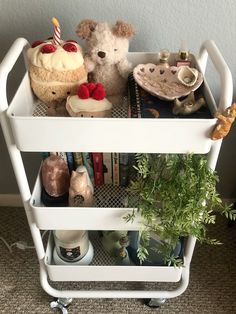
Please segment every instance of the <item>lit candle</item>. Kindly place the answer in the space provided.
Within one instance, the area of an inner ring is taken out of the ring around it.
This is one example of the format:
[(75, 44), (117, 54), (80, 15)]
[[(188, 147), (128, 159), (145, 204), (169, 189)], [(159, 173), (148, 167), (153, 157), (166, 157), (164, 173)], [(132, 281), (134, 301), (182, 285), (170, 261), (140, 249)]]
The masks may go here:
[(58, 21), (54, 16), (52, 19), (52, 22), (54, 26), (54, 28), (53, 41), (55, 45), (60, 45), (61, 41), (61, 33), (60, 26)]

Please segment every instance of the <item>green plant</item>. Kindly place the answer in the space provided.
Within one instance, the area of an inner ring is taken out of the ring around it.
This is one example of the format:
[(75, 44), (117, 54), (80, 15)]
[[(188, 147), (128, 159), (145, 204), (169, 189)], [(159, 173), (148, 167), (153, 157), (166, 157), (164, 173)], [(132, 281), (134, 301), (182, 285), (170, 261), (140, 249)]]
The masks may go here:
[[(135, 197), (137, 202), (137, 211), (144, 218), (144, 225), (141, 231), (141, 237), (140, 246), (138, 250), (138, 256), (141, 263), (148, 257), (148, 246), (150, 238), (150, 232), (153, 232), (163, 239), (162, 244), (156, 251), (162, 255), (166, 264), (171, 265), (181, 265), (182, 261), (179, 257), (173, 255), (173, 251), (181, 237), (194, 236), (201, 242), (205, 242), (211, 244), (220, 244), (218, 240), (207, 237), (207, 225), (216, 223), (216, 212), (223, 214), (228, 218), (232, 219), (236, 219), (236, 211), (222, 202), (216, 190), (216, 184), (218, 181), (218, 175), (208, 167), (205, 155), (195, 155), (189, 154), (185, 155), (161, 154), (136, 154), (136, 179), (132, 181), (130, 187), (128, 188), (130, 195)], [(132, 221), (136, 214), (136, 210), (133, 213), (126, 216), (126, 221)]]

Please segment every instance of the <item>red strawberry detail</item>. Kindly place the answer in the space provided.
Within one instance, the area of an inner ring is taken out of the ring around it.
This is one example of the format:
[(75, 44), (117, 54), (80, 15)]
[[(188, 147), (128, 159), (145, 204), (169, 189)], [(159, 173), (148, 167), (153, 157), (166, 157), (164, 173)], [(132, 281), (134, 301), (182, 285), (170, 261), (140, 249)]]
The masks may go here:
[(84, 85), (88, 88), (90, 96), (90, 98), (93, 92), (96, 88), (97, 85), (96, 84), (91, 82), (92, 83), (84, 83)]
[(68, 43), (70, 42), (67, 43), (63, 45), (63, 49), (68, 52), (77, 52), (77, 47), (72, 43)]
[(56, 47), (54, 45), (50, 44), (48, 44), (44, 45), (41, 49), (41, 52), (44, 53), (52, 53), (56, 51)]
[(83, 85), (80, 85), (78, 89), (77, 94), (79, 97), (79, 98), (84, 99), (88, 99), (90, 97), (88, 88), (87, 87), (85, 84), (81, 84)]
[(92, 94), (92, 98), (96, 100), (102, 100), (104, 99), (106, 95), (103, 85), (100, 83), (98, 83), (95, 90), (94, 90)]
[(33, 48), (34, 48), (43, 43), (45, 42), (41, 40), (37, 40), (33, 42), (31, 46)]

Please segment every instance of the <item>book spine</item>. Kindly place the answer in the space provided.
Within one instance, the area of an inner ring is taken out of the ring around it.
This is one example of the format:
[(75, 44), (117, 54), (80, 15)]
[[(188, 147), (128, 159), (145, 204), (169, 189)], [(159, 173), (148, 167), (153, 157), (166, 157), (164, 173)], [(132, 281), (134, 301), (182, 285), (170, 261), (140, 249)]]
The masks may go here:
[(130, 74), (128, 78), (128, 98), (129, 104), (128, 117), (133, 118), (139, 118), (141, 117), (140, 98), (138, 85), (135, 80), (132, 74)]
[(48, 152), (41, 152), (41, 155), (43, 160), (50, 156), (50, 153)]
[(120, 153), (119, 164), (119, 169), (120, 185), (122, 186), (126, 186), (128, 185), (129, 173), (129, 154), (127, 153)]
[(112, 153), (112, 161), (113, 183), (114, 186), (118, 186), (119, 184), (119, 153)]
[(80, 166), (83, 165), (83, 161), (82, 154), (81, 152), (73, 152), (74, 164), (75, 169)]
[(92, 153), (93, 166), (94, 172), (94, 178), (95, 186), (100, 186), (104, 184), (103, 167), (102, 153)]
[(57, 156), (61, 158), (62, 159), (67, 162), (67, 156), (65, 152), (56, 152)]
[(88, 174), (93, 185), (94, 185), (94, 172), (92, 158), (91, 153), (85, 152), (82, 153), (83, 163), (86, 168), (88, 172)]
[(104, 184), (111, 184), (113, 183), (112, 176), (112, 154), (110, 153), (103, 153), (103, 164), (104, 180)]
[(66, 152), (66, 154), (68, 166), (70, 173), (75, 169), (74, 165), (74, 161), (73, 154), (72, 152)]

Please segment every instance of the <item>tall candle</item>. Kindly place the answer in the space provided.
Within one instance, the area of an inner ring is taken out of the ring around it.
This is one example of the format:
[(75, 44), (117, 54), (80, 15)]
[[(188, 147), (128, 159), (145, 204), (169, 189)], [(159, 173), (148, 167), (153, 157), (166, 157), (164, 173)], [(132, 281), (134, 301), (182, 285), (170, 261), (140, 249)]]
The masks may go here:
[(52, 19), (52, 22), (54, 26), (54, 28), (53, 41), (55, 45), (60, 45), (61, 41), (61, 34), (60, 25), (58, 21), (54, 16)]

